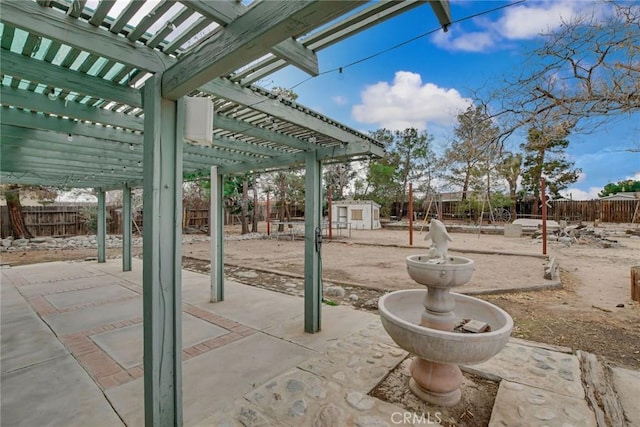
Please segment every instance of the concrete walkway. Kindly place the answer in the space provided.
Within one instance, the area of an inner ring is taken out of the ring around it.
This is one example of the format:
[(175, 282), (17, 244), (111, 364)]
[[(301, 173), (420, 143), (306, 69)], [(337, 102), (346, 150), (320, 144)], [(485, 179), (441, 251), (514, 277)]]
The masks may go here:
[[(323, 306), (321, 333), (311, 335), (303, 332), (303, 299), (226, 281), (225, 302), (208, 304), (209, 276), (183, 270), (183, 404), (185, 425), (271, 426), (342, 425), (373, 426), (396, 425), (401, 408), (366, 395), (407, 355), (389, 339), (376, 315), (343, 307)], [(133, 272), (121, 272), (121, 261), (64, 263), (60, 262), (2, 269), (1, 356), (1, 422), (8, 426), (143, 426), (143, 405), (141, 260), (134, 260)], [(574, 355), (529, 342), (513, 339), (503, 352), (485, 364), (473, 367), (474, 372), (501, 381), (490, 425), (596, 425), (595, 416), (586, 403), (579, 362)], [(616, 384), (637, 396), (637, 372), (617, 372), (620, 377)], [(633, 420), (632, 407), (627, 403), (628, 418)], [(633, 394), (628, 394), (628, 402), (633, 402)]]

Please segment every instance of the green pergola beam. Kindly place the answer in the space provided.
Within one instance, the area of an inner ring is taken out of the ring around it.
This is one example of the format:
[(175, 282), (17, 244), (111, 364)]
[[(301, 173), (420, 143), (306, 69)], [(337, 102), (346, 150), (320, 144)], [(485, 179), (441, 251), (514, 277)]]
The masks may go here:
[(123, 240), (122, 253), (123, 271), (131, 271), (132, 267), (132, 206), (131, 189), (128, 185), (124, 185), (122, 189), (123, 193), (122, 198), (123, 202), (122, 207), (122, 242)]
[(224, 180), (223, 176), (218, 174), (218, 167), (212, 166), (210, 172), (210, 186), (211, 190), (210, 199), (210, 209), (211, 215), (209, 220), (210, 234), (210, 258), (211, 262), (210, 267), (210, 302), (214, 303), (219, 302), (224, 300), (224, 258), (223, 254), (224, 246), (224, 206), (223, 202), (224, 188)]
[[(422, 5), (423, 1), (416, 0), (394, 1), (385, 0), (374, 2), (369, 6), (352, 14), (337, 22), (309, 35), (301, 44), (307, 49), (317, 52), (353, 35), (415, 7)], [(287, 62), (282, 58), (266, 58), (259, 61), (255, 66), (233, 75), (233, 81), (239, 81), (242, 86), (247, 86), (287, 66)]]
[(126, 39), (110, 32), (105, 29), (94, 26), (87, 22), (75, 19), (69, 19), (63, 14), (57, 11), (39, 6), (35, 2), (8, 0), (2, 2), (2, 12), (0, 16), (0, 21), (9, 26), (19, 28), (42, 37), (57, 41), (69, 46), (113, 60), (113, 61), (152, 72), (160, 72), (166, 69), (177, 60), (140, 44), (132, 44)]
[(242, 105), (249, 106), (253, 109), (270, 115), (277, 118), (309, 129), (319, 133), (344, 142), (349, 142), (367, 139), (364, 135), (359, 135), (349, 131), (342, 126), (333, 123), (309, 111), (304, 111), (288, 106), (281, 102), (275, 105), (272, 99), (249, 88), (245, 88), (224, 78), (218, 78), (208, 83), (201, 86), (199, 90), (206, 93), (212, 94)]
[[(304, 47), (303, 45), (292, 38), (284, 40), (270, 49), (273, 54), (313, 76), (317, 76), (319, 72), (318, 58), (315, 52)], [(237, 2), (215, 2), (196, 0), (189, 1), (189, 7), (203, 15), (223, 25), (227, 25), (247, 11), (249, 8)]]
[(304, 292), (304, 331), (310, 333), (315, 333), (321, 330), (322, 277), (320, 258), (321, 254), (322, 225), (321, 221), (322, 215), (322, 204), (321, 195), (322, 179), (321, 175), (322, 167), (314, 151), (306, 153), (305, 186), (305, 231)]
[(162, 91), (165, 98), (176, 99), (187, 94), (214, 78), (226, 75), (269, 51), (271, 47), (294, 35), (303, 34), (361, 5), (359, 1), (344, 0), (339, 2), (326, 2), (314, 0), (282, 2), (259, 2), (221, 30), (213, 34), (208, 40), (180, 59), (179, 63), (175, 64), (163, 73)]
[[(346, 144), (323, 148), (316, 150), (316, 155), (319, 160), (324, 162), (338, 160), (342, 160), (357, 156), (366, 155), (371, 155), (380, 157), (384, 154), (384, 150), (376, 145), (362, 141)], [(263, 170), (281, 167), (294, 166), (300, 166), (304, 164), (306, 160), (306, 152), (289, 154), (269, 159), (246, 162), (234, 165), (221, 166), (220, 171), (225, 174), (235, 174), (251, 170)]]
[(97, 237), (98, 263), (106, 263), (106, 198), (105, 191), (98, 187), (96, 190), (98, 202), (96, 231)]
[(313, 144), (291, 136), (273, 131), (219, 114), (215, 114), (214, 119), (215, 127), (236, 133), (241, 133), (250, 136), (270, 141), (279, 144), (301, 150), (306, 150), (315, 148)]
[(144, 392), (145, 426), (182, 426), (182, 323), (181, 282), (182, 148), (184, 117), (184, 100), (172, 101), (162, 98), (160, 76), (156, 75), (145, 82), (144, 91), (145, 124), (144, 145), (144, 181), (143, 293), (144, 365)]
[(133, 130), (143, 131), (143, 120), (135, 116), (93, 107), (75, 102), (67, 102), (63, 99), (51, 100), (44, 94), (38, 96), (33, 92), (26, 90), (17, 89), (5, 86), (0, 86), (0, 102), (4, 105), (28, 109), (34, 111), (38, 111), (81, 120), (95, 122)]
[(47, 85), (95, 97), (126, 104), (135, 107), (142, 107), (140, 91), (116, 84), (101, 78), (51, 64), (44, 61), (33, 59), (27, 56), (3, 50), (0, 65), (0, 72), (9, 75), (31, 81), (33, 83), (41, 82)]
[(94, 125), (53, 116), (46, 116), (45, 114), (26, 111), (13, 108), (3, 107), (0, 113), (2, 118), (2, 124), (26, 128), (55, 131), (66, 135), (70, 134), (91, 137), (106, 142), (114, 141), (142, 145), (143, 138), (141, 133), (136, 133), (126, 130)]

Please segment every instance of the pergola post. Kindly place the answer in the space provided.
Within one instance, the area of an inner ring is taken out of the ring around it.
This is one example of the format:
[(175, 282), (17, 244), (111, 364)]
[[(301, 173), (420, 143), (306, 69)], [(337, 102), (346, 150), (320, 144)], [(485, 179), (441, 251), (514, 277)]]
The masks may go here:
[(210, 300), (213, 303), (223, 301), (224, 297), (224, 268), (223, 245), (224, 238), (223, 223), (224, 216), (222, 199), (223, 193), (223, 184), (224, 180), (222, 175), (218, 174), (218, 170), (217, 166), (212, 166), (210, 173), (210, 186), (211, 190), (210, 199), (210, 259), (211, 263), (210, 272), (211, 285)]
[(182, 426), (182, 399), (181, 254), (182, 180), (184, 100), (172, 101), (161, 97), (161, 75), (157, 74), (147, 80), (144, 87), (144, 158), (143, 305), (144, 347), (144, 401), (146, 426)]
[(321, 163), (318, 159), (316, 151), (308, 151), (306, 155), (305, 190), (305, 253), (304, 276), (304, 332), (313, 333), (320, 331), (321, 325), (322, 281), (321, 250), (322, 232), (321, 223), (322, 215), (321, 192)]
[(132, 267), (132, 253), (131, 249), (132, 245), (132, 227), (131, 229), (132, 220), (131, 188), (126, 184), (123, 188), (123, 194), (122, 198), (123, 202), (122, 207), (122, 234), (123, 250), (122, 255), (123, 271), (131, 271)]
[(99, 263), (104, 263), (106, 260), (106, 200), (105, 191), (99, 187), (96, 192), (97, 192), (98, 203), (97, 212), (96, 232), (97, 236), (97, 246), (98, 252), (97, 257)]

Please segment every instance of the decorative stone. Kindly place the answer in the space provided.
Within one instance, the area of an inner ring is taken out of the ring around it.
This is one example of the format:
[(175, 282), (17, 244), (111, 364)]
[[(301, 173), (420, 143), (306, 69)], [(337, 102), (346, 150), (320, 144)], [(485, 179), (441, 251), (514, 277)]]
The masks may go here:
[(291, 379), (287, 381), (286, 386), (287, 391), (291, 392), (292, 393), (298, 392), (304, 390), (305, 385), (302, 381), (295, 379)]
[(340, 421), (343, 419), (343, 412), (339, 407), (332, 403), (329, 403), (322, 406), (319, 411), (316, 415), (313, 420), (313, 427), (332, 427), (340, 425)]
[(340, 297), (341, 298), (345, 296), (345, 289), (339, 286), (330, 286), (332, 287), (327, 287), (324, 292), (326, 296)]
[(305, 413), (307, 409), (307, 404), (304, 399), (300, 399), (295, 401), (289, 410), (289, 415), (294, 416), (303, 416)]
[(374, 407), (375, 401), (362, 393), (358, 392), (348, 392), (346, 398), (347, 402), (354, 408), (360, 410), (368, 410)]
[(238, 416), (237, 420), (245, 427), (255, 427), (264, 426), (268, 425), (267, 421), (260, 415), (254, 410), (250, 408), (241, 407)]

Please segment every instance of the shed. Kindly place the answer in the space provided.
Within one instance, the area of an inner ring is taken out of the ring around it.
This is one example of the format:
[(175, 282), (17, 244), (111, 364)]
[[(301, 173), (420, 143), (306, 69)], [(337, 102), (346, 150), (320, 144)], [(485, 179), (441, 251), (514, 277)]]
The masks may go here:
[(348, 201), (336, 201), (332, 206), (332, 217), (339, 227), (345, 227), (350, 226), (351, 229), (358, 229), (371, 230), (381, 228), (380, 219), (380, 205), (372, 201), (366, 200), (350, 200)]
[(608, 195), (604, 197), (600, 197), (599, 200), (604, 200), (608, 201), (617, 200), (640, 200), (640, 192), (619, 192), (621, 193), (616, 193)]

